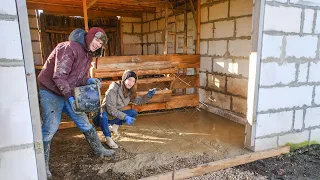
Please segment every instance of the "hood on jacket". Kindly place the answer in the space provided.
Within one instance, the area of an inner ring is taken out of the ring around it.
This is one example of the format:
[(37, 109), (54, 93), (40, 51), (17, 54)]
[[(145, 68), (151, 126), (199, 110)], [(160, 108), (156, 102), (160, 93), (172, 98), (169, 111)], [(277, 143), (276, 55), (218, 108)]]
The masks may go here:
[(72, 41), (80, 43), (83, 47), (83, 48), (87, 49), (85, 41), (85, 37), (87, 34), (87, 32), (85, 30), (78, 28), (74, 30), (73, 30), (69, 36), (69, 41)]

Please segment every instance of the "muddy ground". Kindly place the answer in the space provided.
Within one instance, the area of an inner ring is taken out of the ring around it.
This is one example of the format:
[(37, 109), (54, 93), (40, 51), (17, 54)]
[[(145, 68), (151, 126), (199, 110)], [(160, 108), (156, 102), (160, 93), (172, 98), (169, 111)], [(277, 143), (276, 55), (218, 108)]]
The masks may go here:
[[(158, 167), (152, 165), (153, 158), (163, 158), (160, 156), (150, 158), (148, 165), (139, 167), (140, 164), (133, 165), (131, 159), (135, 159), (134, 163), (139, 158), (147, 158), (141, 157), (137, 154), (129, 152), (122, 148), (117, 149), (115, 156), (112, 158), (99, 158), (94, 156), (86, 142), (81, 132), (76, 128), (59, 130), (54, 139), (52, 145), (50, 164), (51, 169), (54, 179), (60, 180), (65, 179), (92, 179), (96, 180), (103, 179), (112, 179), (131, 180), (153, 175), (172, 171), (173, 169), (190, 168), (195, 167), (200, 164), (216, 160), (206, 153), (193, 155), (185, 158), (165, 157), (170, 159), (163, 159), (164, 165)], [(291, 153), (287, 155), (261, 160), (248, 164), (216, 172), (202, 176), (191, 178), (192, 180), (213, 179), (320, 179), (320, 145), (313, 145), (309, 148), (303, 148)], [(107, 168), (116, 164), (118, 162), (125, 162), (122, 164), (124, 171), (130, 171), (130, 168), (139, 170), (131, 171), (133, 173), (117, 172)], [(102, 170), (101, 167), (107, 167)]]

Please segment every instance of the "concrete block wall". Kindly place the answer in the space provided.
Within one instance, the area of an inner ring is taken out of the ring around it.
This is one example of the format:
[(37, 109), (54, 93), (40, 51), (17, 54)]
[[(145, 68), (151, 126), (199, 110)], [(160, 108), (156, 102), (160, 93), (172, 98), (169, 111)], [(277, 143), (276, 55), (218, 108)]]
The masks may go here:
[(252, 0), (206, 0), (201, 2), (201, 23), (200, 52), (201, 56), (200, 69), (200, 81), (202, 90), (200, 92), (200, 101), (207, 103), (203, 108), (209, 111), (223, 116), (240, 123), (246, 124), (247, 100), (248, 77), (249, 67), (249, 58), (251, 50), (252, 9)]
[(140, 18), (126, 17), (122, 17), (121, 25), (122, 27), (123, 42), (124, 50), (124, 55), (142, 55), (142, 19)]
[(33, 54), (34, 62), (35, 65), (42, 65), (41, 45), (39, 30), (38, 26), (38, 22), (37, 18), (36, 11), (35, 9), (28, 9), (28, 16), (30, 31), (30, 35), (31, 37)]
[(319, 50), (320, 38), (320, 2), (316, 0), (301, 1), (295, 0), (286, 1), (280, 0), (267, 0), (263, 6), (265, 14), (263, 21), (262, 43), (260, 73), (260, 81), (258, 91), (258, 96), (255, 137), (255, 150), (260, 150), (272, 148), (285, 145), (287, 143), (295, 143), (315, 141), (320, 142), (320, 70)]
[[(165, 10), (162, 8), (157, 8), (156, 13), (150, 14), (152, 13), (147, 13), (143, 14), (142, 34), (143, 38), (143, 54), (147, 55), (162, 54), (164, 53), (165, 29), (166, 25), (165, 24)], [(169, 9), (168, 12), (168, 54), (179, 54), (184, 52), (184, 14), (173, 15), (173, 11)], [(194, 54), (195, 52), (196, 31), (196, 27), (193, 16), (190, 11), (187, 15), (188, 20), (187, 25), (187, 54)], [(176, 35), (171, 34), (176, 32)]]
[(20, 180), (23, 179), (38, 179), (36, 159), (36, 153), (34, 147), (33, 127), (31, 121), (31, 117), (29, 104), (29, 100), (24, 63), (19, 25), (15, 0), (1, 0), (0, 15), (0, 47), (0, 80), (1, 84), (0, 89), (0, 161), (0, 179)]

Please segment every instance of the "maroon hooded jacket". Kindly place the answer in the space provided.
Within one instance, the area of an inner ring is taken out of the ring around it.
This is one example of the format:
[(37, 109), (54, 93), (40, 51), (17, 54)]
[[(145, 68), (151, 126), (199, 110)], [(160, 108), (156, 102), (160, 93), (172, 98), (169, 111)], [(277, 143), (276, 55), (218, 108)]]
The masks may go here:
[(94, 37), (95, 32), (101, 31), (105, 34), (103, 30), (99, 28), (91, 28), (88, 33), (81, 29), (77, 29), (72, 32), (69, 37), (69, 41), (63, 42), (58, 44), (52, 52), (46, 61), (38, 77), (38, 83), (40, 89), (51, 90), (56, 94), (62, 96), (66, 98), (73, 96), (74, 88), (80, 86), (87, 85), (89, 70), (92, 59), (92, 56), (87, 49), (86, 44), (90, 44), (90, 43)]

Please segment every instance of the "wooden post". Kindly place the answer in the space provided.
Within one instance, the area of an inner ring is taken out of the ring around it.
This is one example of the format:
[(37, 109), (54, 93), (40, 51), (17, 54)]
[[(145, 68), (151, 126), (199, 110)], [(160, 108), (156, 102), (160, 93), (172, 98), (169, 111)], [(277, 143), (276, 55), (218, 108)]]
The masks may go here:
[(193, 0), (190, 0), (190, 4), (193, 15), (195, 23), (197, 23), (197, 13), (196, 15), (195, 9), (193, 4)]
[(120, 34), (121, 48), (121, 54), (123, 57), (124, 53), (124, 49), (123, 38), (123, 34), (122, 30), (123, 32), (122, 25), (122, 19), (121, 16), (119, 21), (120, 25)]
[(200, 0), (197, 0), (197, 27), (196, 25), (197, 29), (197, 35), (196, 50), (196, 54), (200, 54), (200, 24), (201, 20), (200, 7)]
[(187, 54), (187, 24), (188, 20), (187, 13), (187, 0), (185, 0), (185, 5), (184, 20), (184, 54)]
[(84, 19), (85, 30), (88, 32), (89, 28), (88, 27), (88, 20), (87, 11), (87, 7), (86, 0), (83, 0), (83, 5)]
[(166, 0), (165, 3), (166, 3), (165, 6), (165, 33), (164, 48), (164, 55), (168, 54), (168, 0)]

